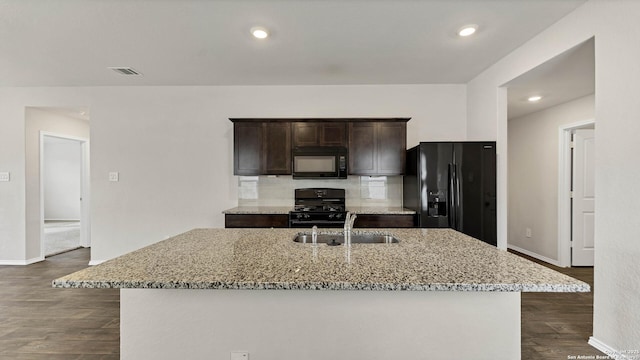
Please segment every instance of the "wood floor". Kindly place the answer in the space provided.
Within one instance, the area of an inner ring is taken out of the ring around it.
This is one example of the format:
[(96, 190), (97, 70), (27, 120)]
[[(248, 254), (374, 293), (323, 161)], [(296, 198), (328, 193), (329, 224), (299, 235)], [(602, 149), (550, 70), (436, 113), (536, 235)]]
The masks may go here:
[(521, 300), (522, 305), (521, 322), (522, 360), (568, 359), (570, 355), (605, 355), (586, 343), (592, 334), (593, 304), (593, 267), (562, 268), (556, 267), (519, 253), (509, 251), (555, 270), (588, 283), (591, 287), (592, 292), (586, 293), (522, 293)]
[[(119, 359), (119, 291), (115, 289), (53, 289), (50, 285), (52, 279), (84, 268), (89, 260), (89, 249), (81, 249), (50, 257), (46, 261), (28, 266), (0, 266), (0, 359), (33, 360), (70, 360)], [(522, 360), (538, 360), (567, 359), (569, 355), (604, 355), (586, 343), (592, 331), (593, 293), (522, 293)], [(589, 283), (593, 288), (593, 268), (558, 268), (548, 265), (554, 269)]]
[(51, 280), (86, 267), (89, 260), (89, 249), (80, 249), (51, 257), (45, 261), (27, 266), (0, 266), (0, 359), (25, 360), (76, 360), (119, 359), (119, 289), (55, 289), (51, 287)]

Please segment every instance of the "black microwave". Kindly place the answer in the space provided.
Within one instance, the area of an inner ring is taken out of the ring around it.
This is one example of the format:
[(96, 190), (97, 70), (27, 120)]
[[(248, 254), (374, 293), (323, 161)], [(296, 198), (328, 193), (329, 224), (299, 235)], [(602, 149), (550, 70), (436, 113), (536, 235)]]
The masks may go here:
[(297, 147), (292, 150), (292, 171), (294, 179), (347, 179), (347, 165), (348, 161), (347, 148), (343, 147)]

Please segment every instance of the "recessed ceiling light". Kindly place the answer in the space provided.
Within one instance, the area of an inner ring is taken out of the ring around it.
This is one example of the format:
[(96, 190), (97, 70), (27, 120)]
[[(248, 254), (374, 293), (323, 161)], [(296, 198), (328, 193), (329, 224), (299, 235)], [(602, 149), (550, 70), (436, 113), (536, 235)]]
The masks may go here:
[(268, 37), (269, 36), (269, 32), (263, 27), (255, 27), (251, 28), (251, 34), (256, 38), (260, 39), (264, 39)]
[(527, 99), (530, 102), (536, 102), (542, 99), (542, 96), (536, 95), (537, 96), (532, 96)]
[(473, 34), (477, 31), (478, 27), (478, 26), (474, 24), (469, 24), (471, 25), (466, 25), (459, 29), (458, 34), (459, 36), (464, 37), (469, 36)]

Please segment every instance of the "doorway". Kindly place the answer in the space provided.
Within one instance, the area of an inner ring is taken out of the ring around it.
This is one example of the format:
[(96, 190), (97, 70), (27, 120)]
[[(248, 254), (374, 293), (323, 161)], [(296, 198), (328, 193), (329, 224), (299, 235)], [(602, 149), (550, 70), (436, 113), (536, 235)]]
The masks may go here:
[(43, 258), (79, 248), (90, 246), (89, 231), (88, 189), (89, 185), (89, 148), (87, 139), (40, 131), (40, 191), (41, 207), (40, 211), (41, 241), (41, 254)]
[(508, 247), (554, 265), (564, 267), (571, 266), (571, 201), (570, 197), (571, 181), (571, 151), (567, 149), (573, 129), (594, 126), (595, 108), (595, 39), (591, 38), (545, 62), (505, 84), (507, 91), (507, 141), (508, 152), (507, 169)]

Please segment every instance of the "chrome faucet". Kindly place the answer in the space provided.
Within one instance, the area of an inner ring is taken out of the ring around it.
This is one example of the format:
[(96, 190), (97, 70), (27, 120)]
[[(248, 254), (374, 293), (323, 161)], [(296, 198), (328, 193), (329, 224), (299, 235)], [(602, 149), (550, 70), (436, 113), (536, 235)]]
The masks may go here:
[(351, 243), (351, 232), (357, 215), (349, 212), (348, 211), (345, 218), (344, 231), (345, 245), (350, 247)]
[(312, 245), (317, 246), (317, 240), (318, 230), (317, 226), (314, 225), (312, 228)]

